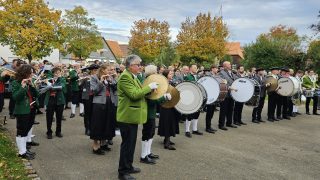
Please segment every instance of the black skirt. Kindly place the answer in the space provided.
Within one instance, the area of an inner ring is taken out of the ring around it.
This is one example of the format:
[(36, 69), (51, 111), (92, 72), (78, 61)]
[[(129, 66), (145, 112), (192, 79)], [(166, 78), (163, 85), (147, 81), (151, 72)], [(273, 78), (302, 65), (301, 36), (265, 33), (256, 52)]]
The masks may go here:
[(176, 134), (179, 134), (179, 121), (178, 117), (179, 113), (173, 108), (166, 108), (160, 107), (160, 114), (158, 131), (158, 135), (162, 136), (163, 137), (168, 137), (173, 136), (174, 138)]
[(106, 104), (97, 104), (93, 103), (92, 112), (91, 122), (90, 127), (91, 125), (90, 132), (90, 139), (97, 140), (103, 140), (112, 139), (115, 135), (115, 126), (113, 122), (112, 121), (111, 104), (112, 106), (111, 99), (107, 96)]

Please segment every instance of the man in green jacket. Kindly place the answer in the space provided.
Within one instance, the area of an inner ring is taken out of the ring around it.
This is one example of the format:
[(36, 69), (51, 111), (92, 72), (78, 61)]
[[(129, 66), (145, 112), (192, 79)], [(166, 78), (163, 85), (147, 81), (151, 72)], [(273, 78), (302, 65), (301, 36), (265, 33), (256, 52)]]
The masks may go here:
[(118, 100), (117, 117), (117, 121), (119, 126), (122, 139), (118, 172), (119, 174), (119, 179), (136, 179), (129, 174), (135, 173), (139, 173), (141, 170), (132, 166), (133, 161), (136, 142), (137, 134), (138, 124), (144, 124), (147, 120), (147, 103), (145, 97), (145, 95), (151, 92), (152, 90), (157, 89), (158, 85), (154, 82), (149, 84), (148, 86), (142, 87), (142, 86), (137, 77), (137, 76), (140, 71), (140, 64), (142, 60), (139, 56), (135, 55), (129, 55), (125, 61), (126, 69), (119, 77), (117, 86), (118, 92)]
[[(304, 76), (302, 79), (302, 87), (307, 91), (315, 92), (315, 89), (319, 88), (319, 85), (316, 84), (317, 80), (315, 76), (315, 74), (313, 70), (308, 70), (308, 75)], [(305, 106), (306, 110), (306, 114), (310, 115), (309, 109), (309, 105), (312, 98), (313, 100), (313, 114), (316, 115), (320, 115), (320, 114), (317, 113), (318, 96), (315, 94), (314, 93), (313, 97), (306, 97), (306, 102)]]

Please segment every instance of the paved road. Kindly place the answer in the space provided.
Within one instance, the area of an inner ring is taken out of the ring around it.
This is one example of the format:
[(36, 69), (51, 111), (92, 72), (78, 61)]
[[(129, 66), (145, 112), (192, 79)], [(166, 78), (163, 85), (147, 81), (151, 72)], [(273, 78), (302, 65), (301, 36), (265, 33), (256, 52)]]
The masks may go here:
[[(180, 135), (172, 139), (176, 144), (177, 151), (164, 150), (162, 143), (163, 139), (156, 135), (153, 146), (153, 153), (161, 155), (156, 165), (147, 165), (139, 163), (141, 131), (138, 138), (134, 165), (141, 168), (142, 172), (133, 176), (139, 179), (184, 179), (261, 179), (320, 179), (320, 116), (312, 116), (302, 115), (289, 121), (285, 120), (273, 123), (255, 124), (250, 123), (251, 107), (244, 107), (243, 118), (248, 125), (225, 132), (219, 131), (214, 135), (206, 133), (202, 136), (194, 136), (190, 139), (184, 136), (184, 124), (180, 124)], [(55, 137), (51, 140), (46, 139), (45, 134), (46, 130), (45, 115), (40, 115), (36, 117), (40, 124), (34, 127), (35, 140), (41, 145), (32, 149), (37, 153), (37, 158), (31, 162), (43, 180), (94, 179), (117, 179), (117, 169), (119, 154), (119, 147), (121, 139), (118, 135), (114, 140), (112, 151), (103, 156), (98, 156), (91, 153), (91, 140), (84, 134), (83, 119), (78, 117), (64, 121), (62, 131), (65, 136), (61, 139)], [(8, 126), (13, 135), (15, 130), (15, 121), (10, 119)], [(200, 119), (200, 130), (204, 131), (204, 112)], [(214, 117), (214, 126), (217, 127), (218, 111)], [(70, 112), (65, 110), (65, 116), (69, 116)]]

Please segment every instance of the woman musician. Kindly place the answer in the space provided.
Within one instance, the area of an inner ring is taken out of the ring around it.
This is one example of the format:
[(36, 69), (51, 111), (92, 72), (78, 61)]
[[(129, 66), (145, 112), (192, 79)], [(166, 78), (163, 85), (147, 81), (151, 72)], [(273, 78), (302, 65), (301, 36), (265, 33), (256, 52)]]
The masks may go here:
[[(17, 128), (16, 142), (18, 147), (19, 153), (19, 157), (21, 157), (29, 160), (35, 158), (35, 153), (30, 152), (27, 148), (27, 143), (28, 139), (31, 139), (31, 130), (35, 119), (36, 111), (36, 107), (37, 105), (36, 100), (39, 94), (32, 82), (32, 77), (34, 72), (32, 67), (29, 65), (23, 65), (19, 67), (15, 75), (15, 79), (12, 83), (12, 97), (15, 102), (14, 115), (16, 116), (17, 124), (16, 126)], [(37, 144), (39, 143), (34, 143)]]

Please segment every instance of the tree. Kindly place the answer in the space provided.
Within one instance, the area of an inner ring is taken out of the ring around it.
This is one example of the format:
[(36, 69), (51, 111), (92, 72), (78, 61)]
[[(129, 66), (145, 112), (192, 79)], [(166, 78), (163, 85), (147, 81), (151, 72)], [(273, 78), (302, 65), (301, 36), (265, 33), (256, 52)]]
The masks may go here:
[(157, 64), (158, 65), (164, 65), (168, 66), (173, 64), (179, 61), (179, 56), (176, 51), (172, 43), (170, 43), (170, 45), (168, 47), (162, 48), (160, 53), (158, 57), (155, 60), (155, 61)]
[(258, 67), (269, 68), (275, 66), (281, 67), (284, 66), (291, 67), (295, 69), (299, 69), (304, 66), (304, 54), (301, 48), (301, 44), (303, 37), (298, 36), (295, 29), (281, 25), (277, 25), (279, 26), (272, 27), (268, 33), (259, 35), (256, 42), (252, 43), (248, 45), (244, 48), (245, 61), (245, 65), (247, 68), (255, 66), (255, 67), (260, 66)]
[[(317, 33), (320, 33), (320, 19), (316, 24), (313, 24), (309, 27)], [(319, 10), (319, 15), (316, 17), (320, 18), (320, 12)]]
[(133, 26), (130, 32), (131, 33), (131, 37), (129, 41), (129, 49), (134, 53), (138, 55), (147, 63), (153, 62), (160, 54), (162, 49), (166, 49), (169, 45), (169, 39), (170, 41), (169, 32), (169, 24), (165, 21), (161, 22), (155, 19), (142, 19), (138, 21), (135, 21)]
[(307, 50), (308, 58), (312, 59), (315, 69), (320, 70), (320, 40), (316, 40), (312, 41), (309, 45), (308, 52)]
[(66, 35), (66, 44), (67, 42), (66, 50), (68, 53), (72, 53), (74, 56), (80, 60), (87, 58), (90, 54), (92, 52), (102, 48), (103, 46), (102, 42), (102, 38), (99, 32), (98, 33), (98, 28), (95, 24), (95, 18), (88, 18), (88, 13), (83, 7), (79, 6), (75, 6), (74, 10), (65, 10), (66, 13), (63, 18)]
[(185, 22), (182, 22), (179, 34), (177, 36), (177, 50), (181, 57), (181, 61), (187, 63), (193, 59), (197, 61), (197, 63), (201, 63), (202, 61), (206, 61), (212, 63), (217, 59), (221, 59), (225, 55), (226, 51), (225, 45), (229, 32), (227, 26), (223, 22), (221, 17), (217, 17), (212, 18), (210, 13), (206, 14), (199, 13), (195, 20), (191, 20), (190, 18), (186, 18)]
[(29, 62), (34, 59), (46, 57), (52, 52), (53, 48), (59, 48), (63, 42), (63, 34), (61, 18), (61, 12), (53, 9), (49, 9), (46, 3), (42, 0), (26, 0), (22, 1), (18, 0), (0, 0), (0, 41), (1, 45), (8, 45), (15, 54), (29, 60)]

